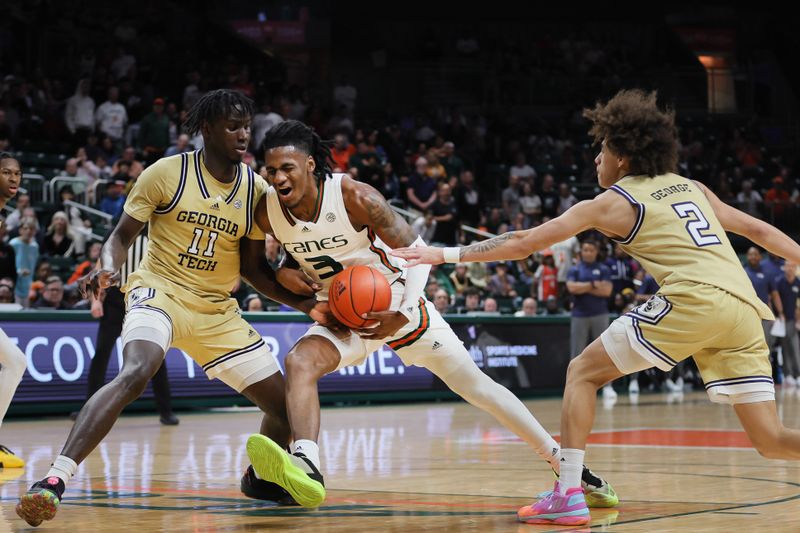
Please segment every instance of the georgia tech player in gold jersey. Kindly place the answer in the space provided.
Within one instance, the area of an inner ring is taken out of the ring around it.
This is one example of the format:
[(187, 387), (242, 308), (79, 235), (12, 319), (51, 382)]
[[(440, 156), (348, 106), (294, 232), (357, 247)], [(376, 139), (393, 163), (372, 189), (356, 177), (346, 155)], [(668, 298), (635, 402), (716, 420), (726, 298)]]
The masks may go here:
[(771, 370), (761, 319), (772, 319), (772, 312), (759, 300), (724, 232), (731, 230), (790, 262), (800, 263), (800, 246), (781, 231), (728, 205), (700, 183), (670, 172), (677, 167), (678, 140), (673, 111), (661, 111), (656, 104), (656, 95), (635, 91), (622, 91), (607, 102), (583, 113), (594, 124), (590, 132), (603, 147), (595, 160), (599, 184), (608, 190), (592, 200), (581, 202), (562, 215), (534, 229), (509, 233), (463, 248), (408, 248), (392, 252), (413, 264), (470, 261), (516, 260), (593, 227), (616, 241), (656, 279), (661, 289), (648, 301), (614, 321), (606, 331), (569, 364), (561, 424), (563, 466), (555, 491), (539, 502), (518, 511), (521, 522), (584, 525), (590, 518), (578, 486), (586, 442), (593, 422), (597, 389), (617, 378), (655, 366), (666, 371), (690, 356), (696, 361), (711, 401), (731, 404), (755, 448), (767, 458), (800, 460), (800, 431), (784, 427), (777, 414)]
[[(282, 289), (263, 267), (264, 235), (254, 222), (254, 209), (265, 191), (265, 182), (240, 161), (249, 143), (253, 102), (239, 92), (218, 89), (201, 97), (190, 112), (185, 125), (188, 131), (203, 133), (204, 149), (159, 160), (141, 174), (124, 206), (124, 214), (103, 248), (100, 266), (83, 280), (95, 293), (110, 285), (127, 256), (127, 248), (149, 221), (149, 245), (146, 257), (124, 287), (127, 312), (122, 334), (124, 365), (118, 376), (92, 396), (82, 409), (59, 457), (55, 460), (45, 479), (34, 484), (17, 506), (17, 513), (32, 526), (53, 518), (66, 484), (82, 461), (107, 434), (123, 408), (138, 397), (161, 364), (170, 346), (187, 351), (211, 378), (220, 379), (256, 404), (265, 413), (260, 431), (287, 446), (290, 439), (285, 403), (284, 383), (277, 362), (259, 334), (244, 321), (230, 292), (240, 273), (258, 290), (272, 298), (309, 313), (316, 320), (328, 321), (327, 308)], [(287, 495), (277, 486), (270, 499), (279, 500)], [(269, 497), (262, 483), (259, 497)]]

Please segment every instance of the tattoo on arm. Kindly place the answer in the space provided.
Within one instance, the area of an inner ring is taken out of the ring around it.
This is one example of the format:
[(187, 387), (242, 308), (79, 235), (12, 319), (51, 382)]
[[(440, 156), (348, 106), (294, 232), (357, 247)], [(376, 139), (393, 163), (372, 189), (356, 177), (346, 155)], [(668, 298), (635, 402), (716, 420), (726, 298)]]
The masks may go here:
[(374, 228), (379, 237), (388, 245), (393, 248), (409, 246), (415, 241), (417, 236), (408, 223), (392, 209), (381, 194), (377, 191), (371, 188), (362, 196), (362, 202), (368, 216), (369, 225)]
[(508, 241), (515, 240), (522, 237), (521, 233), (512, 231), (480, 242), (469, 245), (460, 249), (460, 259), (464, 260), (483, 259), (479, 256), (475, 258), (475, 254), (480, 254), (492, 251), (502, 246)]

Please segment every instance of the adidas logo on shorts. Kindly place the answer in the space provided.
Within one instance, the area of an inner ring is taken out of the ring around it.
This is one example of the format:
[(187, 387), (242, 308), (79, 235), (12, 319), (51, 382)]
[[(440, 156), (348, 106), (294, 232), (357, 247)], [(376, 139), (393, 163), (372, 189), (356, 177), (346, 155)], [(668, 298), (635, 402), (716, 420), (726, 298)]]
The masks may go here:
[(432, 350), (436, 350), (443, 346), (442, 345), (440, 342), (436, 341), (435, 340), (432, 346)]
[(255, 331), (251, 329), (248, 334), (248, 337), (251, 338), (255, 336), (256, 334), (256, 332)]

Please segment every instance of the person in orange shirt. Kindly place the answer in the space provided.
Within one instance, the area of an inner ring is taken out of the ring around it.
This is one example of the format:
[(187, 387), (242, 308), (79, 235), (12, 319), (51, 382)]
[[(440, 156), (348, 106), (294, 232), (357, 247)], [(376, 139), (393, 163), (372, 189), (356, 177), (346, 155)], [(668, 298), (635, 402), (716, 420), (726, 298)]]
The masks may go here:
[(349, 168), (349, 160), (356, 152), (356, 148), (349, 141), (347, 135), (341, 133), (334, 136), (334, 144), (330, 152), (335, 165), (334, 172), (347, 172)]
[(776, 176), (773, 180), (773, 187), (767, 191), (764, 197), (764, 200), (767, 207), (775, 216), (782, 216), (786, 206), (790, 201), (790, 195), (783, 187), (784, 181), (782, 176)]

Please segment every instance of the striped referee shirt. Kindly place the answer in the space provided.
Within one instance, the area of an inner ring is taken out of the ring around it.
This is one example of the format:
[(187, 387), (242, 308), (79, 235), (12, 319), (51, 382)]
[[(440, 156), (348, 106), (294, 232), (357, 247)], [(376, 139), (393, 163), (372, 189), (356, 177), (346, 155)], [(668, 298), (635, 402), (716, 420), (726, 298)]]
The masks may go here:
[(146, 231), (142, 231), (135, 239), (133, 243), (128, 249), (128, 254), (127, 259), (120, 269), (120, 287), (124, 287), (127, 282), (128, 277), (136, 270), (143, 259), (144, 259), (147, 249), (148, 237), (147, 239)]

